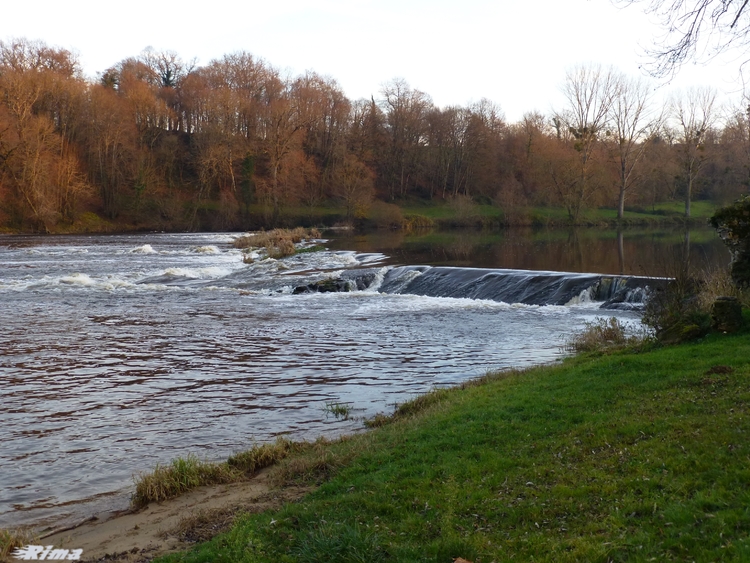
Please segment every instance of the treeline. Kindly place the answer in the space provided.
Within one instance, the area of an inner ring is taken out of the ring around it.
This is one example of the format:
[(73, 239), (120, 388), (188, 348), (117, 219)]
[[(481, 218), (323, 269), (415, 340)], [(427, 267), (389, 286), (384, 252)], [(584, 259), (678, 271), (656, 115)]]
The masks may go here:
[(743, 109), (720, 116), (711, 90), (694, 90), (674, 98), (666, 109), (651, 105), (649, 88), (610, 69), (578, 67), (569, 72), (563, 88), (569, 104), (555, 115), (527, 114), (517, 123), (506, 122), (498, 106), (486, 100), (464, 107), (437, 108), (428, 95), (397, 79), (385, 85), (375, 98), (351, 101), (334, 80), (311, 72), (289, 78), (268, 63), (245, 52), (232, 53), (201, 67), (172, 53), (147, 50), (104, 71), (96, 81), (86, 80), (75, 57), (69, 51), (26, 40), (0, 41), (0, 227), (48, 232), (95, 214), (117, 224), (133, 227), (175, 229), (233, 229), (254, 227), (260, 214), (266, 227), (276, 224), (290, 206), (313, 210), (324, 205), (339, 205), (349, 220), (366, 217), (373, 201), (462, 200), (495, 204), (512, 217), (513, 211), (531, 206), (563, 206), (574, 223), (586, 207), (613, 206), (625, 213), (625, 205), (646, 207), (680, 197), (688, 204), (695, 197), (727, 201), (747, 189), (750, 178), (750, 115)]

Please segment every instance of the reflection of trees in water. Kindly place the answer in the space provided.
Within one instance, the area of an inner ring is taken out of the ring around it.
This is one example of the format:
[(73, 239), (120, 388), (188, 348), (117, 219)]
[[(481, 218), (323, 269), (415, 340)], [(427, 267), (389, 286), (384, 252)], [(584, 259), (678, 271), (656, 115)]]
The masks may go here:
[(471, 262), (472, 255), (475, 254), (475, 244), (471, 237), (465, 236), (458, 236), (455, 241), (445, 248), (447, 256), (455, 260), (466, 262)]
[(579, 272), (672, 277), (684, 266), (701, 269), (724, 267), (729, 263), (729, 253), (710, 228), (690, 231), (653, 231), (621, 229), (617, 231), (596, 229), (576, 228), (539, 230), (527, 229), (510, 229), (493, 232), (466, 230), (418, 235), (387, 231), (348, 237), (335, 242), (333, 248), (357, 250), (363, 252), (380, 251), (402, 264), (425, 264), (498, 268)]
[(628, 240), (626, 231), (622, 237), (622, 243), (618, 235), (618, 246), (621, 245), (622, 267), (620, 272), (639, 275), (651, 275), (672, 277), (688, 274), (697, 270), (710, 270), (726, 267), (729, 259), (728, 252), (722, 247), (718, 238), (700, 236), (693, 242), (691, 230), (687, 229), (679, 233), (657, 233), (634, 240)]
[(545, 240), (532, 241), (521, 238), (514, 244), (497, 250), (495, 256), (508, 267), (524, 269), (612, 273), (617, 274), (672, 277), (683, 268), (713, 269), (726, 266), (730, 258), (717, 237), (707, 230), (698, 230), (700, 235), (693, 243), (691, 231), (630, 232), (624, 228), (616, 232), (584, 229), (571, 229), (562, 240), (551, 236)]
[(581, 241), (579, 235), (579, 229), (571, 229), (568, 239), (568, 243), (570, 250), (571, 256), (575, 257), (575, 263), (578, 265), (577, 270), (581, 270), (585, 261)]

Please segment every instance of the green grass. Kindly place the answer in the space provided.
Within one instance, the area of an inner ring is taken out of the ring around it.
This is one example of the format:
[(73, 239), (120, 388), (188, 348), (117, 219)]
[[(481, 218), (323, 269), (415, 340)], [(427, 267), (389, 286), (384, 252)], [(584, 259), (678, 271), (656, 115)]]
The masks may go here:
[[(722, 205), (718, 205), (709, 201), (691, 201), (691, 217), (708, 219)], [(684, 215), (685, 204), (684, 201), (674, 201), (670, 202), (663, 202), (655, 205), (653, 209), (663, 212)]]
[[(426, 202), (422, 205), (408, 204), (400, 207), (405, 215), (421, 215), (434, 220), (445, 219), (453, 219), (456, 215), (456, 210), (446, 203), (440, 203), (436, 204)], [(502, 212), (500, 208), (493, 205), (479, 204), (475, 206), (479, 217), (492, 218), (498, 218), (502, 216)]]
[(188, 455), (187, 458), (177, 458), (167, 466), (158, 465), (151, 473), (140, 475), (137, 479), (135, 492), (130, 500), (134, 507), (141, 507), (153, 501), (162, 501), (174, 497), (203, 485), (226, 483), (240, 480), (240, 474), (225, 464), (216, 464), (202, 461), (193, 455)]
[[(440, 391), (399, 408), (399, 415), (381, 418), (378, 429), (319, 447), (317, 464), (323, 471), (286, 471), (287, 480), (324, 480), (321, 487), (302, 501), (275, 512), (243, 517), (226, 533), (188, 553), (169, 556), (162, 561), (348, 561), (449, 562), (457, 556), (473, 561), (750, 561), (750, 337), (745, 333), (738, 335), (711, 335), (700, 342), (646, 352), (577, 357), (557, 366), (487, 376), (480, 384)], [(279, 464), (279, 471), (299, 463), (292, 455)]]
[[(523, 207), (506, 210), (491, 204), (474, 204), (475, 218), (459, 218), (459, 211), (448, 202), (412, 199), (396, 204), (402, 214), (404, 230), (462, 226), (481, 227), (495, 227), (507, 224), (519, 226), (565, 226), (571, 224), (567, 211), (561, 207)], [(278, 217), (274, 216), (271, 206), (260, 203), (253, 204), (243, 211), (242, 228), (256, 230), (260, 228), (307, 226), (329, 226), (348, 223), (346, 209), (334, 200), (311, 207), (302, 205), (289, 205), (281, 207)], [(162, 223), (150, 225), (148, 219), (140, 218), (146, 223), (137, 221), (132, 217), (121, 216), (117, 221), (108, 221), (91, 212), (81, 214), (73, 223), (62, 222), (52, 228), (55, 233), (121, 232), (149, 228), (164, 229)], [(653, 206), (643, 205), (626, 209), (623, 225), (672, 225), (684, 223), (684, 201), (662, 202)], [(581, 226), (617, 225), (616, 210), (612, 208), (583, 209), (577, 224)], [(704, 201), (693, 201), (691, 225), (704, 224), (720, 205)], [(207, 201), (199, 205), (206, 222), (201, 228), (212, 228), (210, 218), (222, 213), (217, 201)], [(0, 227), (0, 232), (13, 233), (16, 229)], [(178, 219), (171, 228), (183, 229)]]
[(347, 420), (352, 412), (352, 408), (351, 404), (346, 403), (334, 402), (330, 402), (325, 404), (324, 408), (324, 412), (333, 416), (337, 419), (342, 419)]
[[(682, 224), (684, 220), (684, 202), (674, 201), (657, 204), (652, 208), (643, 206), (626, 209), (623, 221), (624, 225), (669, 225)], [(567, 225), (571, 223), (568, 213), (563, 207), (546, 207), (536, 206), (513, 209), (507, 220), (512, 224), (527, 225)], [(404, 214), (422, 215), (431, 219), (439, 225), (447, 225), (456, 219), (456, 211), (450, 204), (425, 202), (403, 204), (401, 208)], [(588, 208), (582, 210), (577, 225), (613, 225), (618, 222), (616, 208)], [(698, 225), (704, 224), (717, 208), (716, 204), (704, 201), (692, 202), (691, 224)], [(482, 223), (490, 225), (504, 221), (505, 215), (502, 209), (493, 205), (476, 205), (476, 211)]]
[[(623, 220), (624, 225), (676, 225), (684, 223), (684, 202), (666, 202), (654, 205), (653, 209), (644, 207), (626, 208)], [(561, 208), (547, 207), (535, 207), (524, 210), (523, 214), (530, 218), (534, 224), (543, 224), (547, 223), (557, 225), (570, 223), (566, 209)], [(592, 208), (582, 210), (578, 221), (579, 225), (611, 225), (617, 223), (617, 211), (613, 208)], [(704, 225), (718, 206), (709, 202), (693, 202), (690, 223), (694, 225)]]
[(327, 247), (320, 245), (314, 245), (312, 246), (298, 248), (295, 250), (295, 254), (302, 254), (318, 252), (325, 251)]
[(152, 502), (158, 502), (172, 498), (201, 486), (242, 481), (259, 470), (279, 462), (291, 452), (304, 447), (280, 438), (275, 443), (256, 446), (246, 451), (235, 454), (223, 463), (204, 461), (191, 454), (184, 458), (177, 458), (167, 465), (157, 465), (153, 471), (135, 477), (135, 491), (131, 498), (131, 503), (134, 508), (140, 508)]

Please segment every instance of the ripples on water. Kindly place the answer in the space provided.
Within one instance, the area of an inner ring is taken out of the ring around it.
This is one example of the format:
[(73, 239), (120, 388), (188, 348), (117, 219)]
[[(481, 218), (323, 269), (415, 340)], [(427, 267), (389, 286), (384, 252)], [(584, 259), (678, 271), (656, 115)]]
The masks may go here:
[(556, 360), (565, 337), (598, 315), (595, 306), (516, 306), (492, 301), (381, 294), (374, 290), (331, 294), (291, 295), (291, 287), (360, 266), (382, 268), (385, 256), (341, 251), (304, 254), (280, 261), (262, 260), (246, 266), (231, 245), (232, 235), (136, 235), (58, 238), (0, 237), (0, 314), (4, 320), (0, 340), (0, 424), (4, 432), (0, 456), (0, 528), (29, 523), (58, 525), (104, 507), (125, 507), (134, 474), (188, 453), (215, 460), (286, 433), (296, 440), (332, 436), (362, 428), (359, 420), (340, 421), (325, 415), (326, 402), (350, 402), (357, 418), (370, 417), (434, 386), (455, 384), (495, 368), (527, 365)]

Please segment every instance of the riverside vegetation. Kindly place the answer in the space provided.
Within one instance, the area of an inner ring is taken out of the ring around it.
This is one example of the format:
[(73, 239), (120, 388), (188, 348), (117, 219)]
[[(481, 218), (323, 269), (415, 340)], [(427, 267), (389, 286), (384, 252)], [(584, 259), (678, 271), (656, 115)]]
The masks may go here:
[(270, 470), (276, 484), (318, 483), (321, 487), (301, 501), (272, 512), (239, 516), (230, 530), (191, 551), (162, 558), (162, 562), (235, 561), (451, 561), (458, 556), (476, 562), (515, 560), (556, 561), (746, 560), (750, 555), (750, 501), (747, 434), (750, 429), (750, 341), (747, 331), (730, 335), (711, 333), (700, 340), (669, 347), (648, 346), (576, 356), (554, 366), (495, 373), (453, 389), (440, 389), (400, 406), (392, 416), (378, 416), (377, 429), (333, 441), (292, 447)]
[(322, 237), (318, 229), (307, 229), (300, 227), (294, 229), (276, 229), (266, 232), (255, 233), (244, 235), (235, 239), (233, 243), (236, 248), (243, 249), (243, 262), (250, 263), (254, 260), (251, 255), (253, 251), (262, 251), (265, 257), (277, 259), (303, 252), (309, 252), (324, 249), (318, 245), (299, 245), (303, 243)]
[[(586, 225), (601, 209), (612, 223), (651, 221), (661, 205), (678, 205), (687, 219), (695, 215), (694, 203), (722, 204), (746, 189), (750, 120), (743, 103), (719, 113), (712, 89), (698, 89), (676, 94), (668, 107), (658, 108), (650, 97), (650, 86), (612, 69), (581, 65), (570, 67), (561, 86), (563, 105), (547, 115), (531, 110), (515, 123), (506, 120), (499, 104), (486, 99), (464, 106), (437, 107), (429, 95), (394, 78), (366, 99), (349, 100), (336, 80), (310, 71), (290, 77), (258, 56), (244, 51), (226, 54), (203, 65), (184, 60), (175, 52), (149, 49), (104, 68), (96, 79), (85, 78), (74, 52), (24, 38), (0, 41), (0, 232), (40, 232), (69, 233), (139, 230), (237, 230), (385, 220), (397, 210), (415, 206), (451, 208), (451, 217), (438, 220), (471, 225), (494, 216), (504, 225), (529, 225), (550, 217), (559, 224)], [(406, 213), (402, 223), (415, 227), (431, 223), (429, 215)]]

